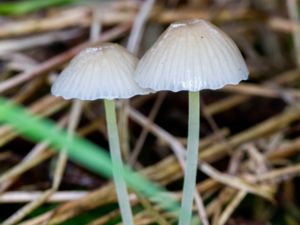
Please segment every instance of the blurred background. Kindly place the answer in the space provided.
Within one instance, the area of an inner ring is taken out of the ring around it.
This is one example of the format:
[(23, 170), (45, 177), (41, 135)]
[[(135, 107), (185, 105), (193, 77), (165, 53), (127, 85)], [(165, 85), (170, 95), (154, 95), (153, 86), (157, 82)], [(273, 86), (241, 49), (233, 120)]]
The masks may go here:
[[(300, 181), (298, 177), (300, 173), (300, 37), (300, 0), (113, 0), (109, 1), (83, 0), (9, 0), (0, 2), (0, 96), (17, 103), (39, 118), (49, 119), (61, 127), (67, 127), (71, 120), (76, 124), (72, 132), (91, 141), (104, 149), (108, 149), (106, 128), (102, 101), (83, 102), (76, 118), (70, 116), (71, 102), (50, 95), (50, 87), (60, 72), (81, 49), (102, 42), (116, 42), (126, 47), (140, 58), (172, 21), (192, 18), (207, 19), (221, 28), (235, 41), (244, 56), (250, 72), (250, 79), (237, 86), (229, 86), (216, 91), (205, 90), (201, 92), (201, 111), (200, 164), (198, 173), (197, 186), (205, 207), (203, 218), (208, 218), (209, 224), (218, 225), (300, 225)], [(120, 224), (120, 217), (113, 188), (110, 181), (69, 160), (65, 166), (46, 141), (34, 142), (19, 134), (8, 123), (0, 123), (0, 224), (21, 224), (25, 225), (50, 224)], [(162, 185), (179, 199), (181, 195), (183, 172), (172, 150), (174, 142), (186, 146), (188, 101), (186, 92), (163, 92), (132, 98), (129, 103), (119, 102), (119, 113), (120, 132), (124, 162), (151, 180)], [(136, 224), (176, 224), (176, 216), (157, 208), (149, 199), (132, 193)], [(100, 35), (91, 42), (90, 37), (93, 32)], [(129, 108), (128, 114), (124, 115), (123, 107)], [(198, 215), (199, 206), (195, 206), (195, 215)], [(57, 168), (61, 168), (63, 172), (58, 172)]]

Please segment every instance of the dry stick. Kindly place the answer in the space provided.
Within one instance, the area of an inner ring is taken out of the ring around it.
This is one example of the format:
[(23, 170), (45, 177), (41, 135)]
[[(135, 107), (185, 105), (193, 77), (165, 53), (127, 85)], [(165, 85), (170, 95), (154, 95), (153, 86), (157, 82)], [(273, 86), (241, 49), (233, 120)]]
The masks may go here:
[[(238, 105), (244, 102), (250, 98), (250, 96), (246, 95), (238, 95), (236, 96), (231, 96), (216, 102), (209, 105), (205, 108), (205, 112), (212, 115), (220, 113)], [(265, 84), (270, 83), (276, 83), (277, 85), (281, 85), (290, 83), (295, 81), (295, 79), (298, 79), (300, 75), (300, 70), (298, 69), (294, 69), (280, 74), (273, 78), (264, 82)]]
[(233, 86), (229, 85), (222, 89), (222, 91), (227, 91), (244, 94), (249, 95), (266, 97), (271, 98), (280, 98), (284, 95), (282, 94), (287, 94), (291, 96), (296, 98), (300, 98), (300, 91), (296, 89), (284, 88), (279, 89), (275, 89), (268, 87), (263, 86), (263, 87), (253, 84), (244, 84), (246, 83), (235, 86)]
[[(98, 207), (102, 204), (106, 204), (108, 199), (115, 199), (113, 186), (109, 184), (95, 191), (88, 194), (88, 195), (81, 199), (61, 205), (56, 211), (55, 217), (49, 221), (49, 225), (60, 223), (75, 216), (80, 214), (85, 211)], [(258, 137), (269, 135), (287, 126), (292, 122), (296, 121), (300, 116), (298, 111), (286, 111), (260, 123), (250, 128), (235, 135), (228, 139), (228, 142), (230, 142), (231, 146), (235, 147), (253, 140)], [(162, 160), (158, 163), (141, 171), (141, 173), (153, 180), (158, 182), (163, 185), (167, 184), (182, 177), (181, 167), (173, 156), (169, 156)], [(200, 154), (200, 159), (203, 161), (213, 162), (223, 157), (226, 153), (224, 146), (216, 143), (215, 145), (205, 148)], [(25, 222), (21, 225), (37, 225), (48, 219), (52, 212), (50, 211)], [(114, 198), (110, 197), (114, 195)]]
[(212, 115), (220, 113), (228, 110), (244, 102), (249, 99), (249, 96), (241, 95), (237, 95), (235, 96), (231, 96), (224, 99), (218, 101), (209, 105), (202, 110), (207, 114)]
[[(138, 141), (137, 141), (133, 150), (128, 160), (128, 164), (132, 166), (133, 166), (137, 159), (142, 149), (144, 143), (149, 132), (149, 130), (147, 126), (143, 126), (143, 129), (139, 137), (138, 136)], [(164, 100), (167, 94), (166, 92), (162, 93), (159, 93), (157, 98), (149, 114), (148, 119), (151, 122), (153, 122)]]
[(83, 31), (76, 28), (76, 29), (69, 30), (65, 31), (60, 31), (44, 34), (33, 36), (15, 40), (8, 40), (0, 41), (0, 55), (8, 54), (8, 53), (20, 51), (36, 47), (48, 45), (54, 42), (60, 42), (69, 41), (73, 39), (77, 38), (81, 35), (82, 35)]
[(237, 189), (251, 193), (252, 193), (267, 199), (271, 201), (274, 201), (273, 196), (273, 189), (268, 187), (269, 186), (255, 185), (251, 184), (237, 177), (231, 176), (220, 172), (215, 169), (208, 164), (207, 163), (203, 163), (200, 167), (202, 172), (214, 179), (224, 184)]
[(144, 207), (146, 212), (152, 216), (155, 222), (156, 222), (160, 225), (171, 225), (158, 211), (158, 209), (155, 209), (152, 205), (150, 201), (146, 198), (142, 196), (138, 195), (138, 199)]
[[(245, 154), (245, 151), (237, 151), (231, 156), (230, 160), (227, 171), (228, 171), (229, 174), (233, 175), (237, 175), (239, 168), (241, 164), (242, 159)], [(226, 199), (220, 202), (220, 204), (218, 204), (217, 211), (216, 209), (217, 215), (215, 212), (214, 217), (214, 225), (218, 225), (218, 221), (220, 220), (221, 214), (221, 210), (223, 207), (223, 206), (227, 204), (233, 196), (237, 191), (232, 189), (228, 189), (227, 186), (225, 189), (224, 187), (224, 192), (221, 192), (221, 194), (224, 194), (227, 190), (228, 194), (225, 193), (225, 195)]]
[(300, 164), (295, 164), (297, 165), (294, 165), (283, 168), (272, 170), (272, 171), (261, 174), (255, 175), (257, 176), (253, 179), (256, 181), (274, 180), (278, 182), (278, 180), (284, 180), (288, 178), (286, 177), (293, 176), (299, 176), (300, 170)]
[[(287, 0), (286, 2), (289, 16), (292, 21), (292, 22), (300, 24), (298, 23), (300, 22), (299, 9), (298, 0)], [(300, 67), (300, 28), (299, 26), (295, 26), (294, 25), (292, 35), (293, 33), (293, 39), (295, 48), (296, 60), (297, 66)]]
[(256, 174), (260, 174), (264, 173), (269, 170), (268, 169), (267, 167), (268, 163), (266, 160), (266, 157), (255, 147), (253, 143), (248, 143), (250, 144), (244, 144), (246, 145), (242, 146), (247, 152), (249, 156), (250, 160), (252, 160), (254, 163), (254, 169)]
[(222, 205), (227, 203), (233, 196), (237, 191), (234, 189), (228, 187), (224, 187), (226, 188), (223, 188), (216, 198), (209, 203), (208, 203), (207, 207), (207, 211), (208, 215), (213, 215), (213, 214), (218, 207)]
[[(226, 205), (237, 191), (233, 189), (225, 187), (216, 200), (213, 200), (211, 205), (209, 205), (208, 212), (210, 208), (211, 209), (213, 214), (213, 219), (212, 217), (213, 225), (218, 225), (218, 221), (220, 220), (221, 212), (222, 209), (224, 205)], [(227, 170), (229, 174), (233, 175), (237, 175), (238, 170), (240, 166), (242, 158), (246, 152), (242, 151), (237, 151), (232, 154)]]
[[(45, 74), (50, 71), (53, 70), (68, 61), (83, 49), (91, 45), (91, 42), (86, 42), (71, 49), (66, 52), (60, 54), (42, 63), (30, 71), (27, 71), (17, 75), (5, 81), (0, 83), (0, 94), (12, 88), (36, 77)], [(96, 42), (103, 42), (111, 40), (121, 36), (126, 32), (130, 26), (129, 24), (122, 24), (108, 31), (103, 33)]]
[[(23, 219), (25, 217), (31, 212), (45, 202), (58, 188), (62, 178), (65, 166), (67, 159), (67, 149), (63, 149), (59, 154), (59, 157), (57, 162), (57, 166), (55, 170), (54, 179), (51, 188), (43, 193), (43, 194), (33, 201), (27, 204), (11, 216), (5, 220), (2, 224), (5, 225), (12, 225), (17, 223)], [(69, 122), (68, 127), (68, 132), (69, 138), (70, 140), (73, 136), (74, 132), (79, 121), (80, 114), (81, 110), (81, 102), (76, 100), (73, 102), (72, 107), (70, 114)]]
[(218, 223), (218, 225), (224, 225), (227, 221), (231, 215), (240, 203), (245, 197), (247, 193), (246, 191), (239, 191), (232, 201), (229, 204), (226, 208), (221, 215), (220, 219)]
[(146, 22), (148, 19), (155, 3), (155, 0), (146, 0), (142, 5), (139, 12), (134, 21), (133, 25), (129, 38), (127, 45), (127, 49), (132, 53), (136, 55), (137, 55), (142, 38), (143, 33)]
[(101, 225), (106, 224), (114, 218), (118, 216), (120, 212), (118, 209), (111, 212), (107, 213), (105, 213), (107, 214), (93, 221), (86, 225)]
[[(235, 198), (232, 196), (226, 200), (230, 201), (231, 198), (233, 198), (233, 199), (226, 207), (222, 214), (221, 213), (221, 206), (219, 207), (220, 211), (219, 210), (219, 215), (215, 217), (215, 224), (218, 225), (224, 225), (228, 220), (231, 215), (242, 199), (247, 195), (247, 191), (239, 190), (241, 191), (238, 191)], [(230, 163), (228, 167), (228, 172), (231, 174), (237, 174), (242, 160), (242, 158), (245, 153), (245, 151), (237, 151), (231, 158)], [(237, 192), (233, 190), (232, 195), (233, 195)]]
[[(0, 203), (24, 203), (34, 201), (39, 198), (44, 194), (44, 192), (38, 191), (29, 192), (23, 191), (10, 191), (12, 192), (7, 192), (1, 195), (0, 198)], [(46, 202), (53, 203), (57, 203), (69, 201), (74, 200), (76, 200), (84, 196), (89, 192), (86, 191), (58, 191), (54, 193), (46, 200)]]
[(2, 26), (3, 29), (0, 30), (0, 36), (2, 39), (8, 37), (19, 36), (23, 35), (26, 36), (31, 35), (38, 32), (47, 32), (55, 30), (60, 30), (72, 27), (84, 26), (88, 26), (90, 22), (87, 18), (89, 14), (89, 10), (83, 7), (78, 8), (66, 9), (68, 10), (57, 11), (60, 12), (45, 18), (33, 19), (27, 19), (15, 22), (9, 22)]
[(278, 159), (287, 158), (295, 154), (299, 153), (300, 149), (300, 138), (297, 138), (290, 143), (286, 144), (281, 147), (279, 145), (279, 148), (273, 151), (267, 152), (265, 156), (266, 156), (267, 160), (272, 162), (273, 161)]
[[(40, 86), (44, 83), (44, 79), (42, 78), (38, 79), (36, 79), (29, 83), (19, 90), (18, 89), (18, 93), (12, 98), (10, 99), (13, 101), (20, 104), (21, 103), (32, 96)], [(22, 59), (18, 59), (23, 63), (19, 63), (21, 64), (21, 68), (18, 69), (21, 69), (23, 71), (34, 68), (38, 63), (33, 59), (31, 57), (20, 54), (16, 53), (18, 54), (11, 54), (16, 56), (14, 57), (16, 58), (20, 58)]]
[[(119, 215), (119, 210), (115, 210), (95, 220), (88, 224), (89, 225), (102, 225), (106, 224), (114, 218)], [(149, 217), (149, 213), (145, 211), (143, 211), (138, 213), (134, 215), (135, 223), (140, 225), (141, 223), (140, 219), (144, 217), (142, 216), (147, 216), (147, 221), (143, 221), (148, 223), (145, 224), (148, 224), (157, 223), (157, 222), (153, 216)], [(174, 217), (174, 215), (171, 215), (167, 213), (163, 213), (162, 211), (161, 215), (164, 217)], [(155, 207), (156, 210), (159, 210), (159, 208)]]
[(218, 205), (214, 211), (214, 214), (212, 215), (211, 222), (212, 225), (217, 225), (221, 212), (221, 205)]
[(269, 18), (266, 22), (266, 26), (267, 25), (272, 29), (276, 31), (286, 32), (289, 33), (294, 31), (292, 30), (298, 29), (300, 27), (300, 23), (293, 22), (288, 19), (279, 17), (271, 17), (273, 18)]

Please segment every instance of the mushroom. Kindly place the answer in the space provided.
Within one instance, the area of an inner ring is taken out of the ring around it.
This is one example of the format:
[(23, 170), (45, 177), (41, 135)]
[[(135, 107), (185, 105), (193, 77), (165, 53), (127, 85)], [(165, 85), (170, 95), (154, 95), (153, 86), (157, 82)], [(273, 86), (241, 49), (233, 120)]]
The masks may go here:
[(121, 155), (118, 131), (116, 120), (115, 103), (113, 99), (120, 99), (129, 98), (135, 95), (150, 93), (148, 91), (139, 87), (133, 79), (133, 75), (138, 59), (127, 51), (126, 49), (116, 44), (106, 43), (96, 47), (88, 48), (79, 53), (63, 71), (54, 83), (51, 89), (52, 94), (56, 96), (60, 96), (66, 99), (72, 99), (89, 100), (104, 99), (105, 107), (106, 119), (108, 130), (110, 152), (112, 160), (112, 171), (123, 222), (126, 225), (133, 225), (132, 213), (124, 177), (122, 176), (123, 166)]
[(166, 30), (146, 53), (138, 63), (134, 78), (141, 87), (153, 89), (155, 91), (167, 90), (175, 92), (184, 90), (189, 91), (189, 110), (188, 133), (188, 140), (183, 190), (182, 204), (179, 219), (179, 225), (185, 225), (190, 224), (192, 209), (193, 194), (195, 190), (196, 176), (198, 161), (198, 155), (200, 119), (200, 96), (199, 92), (203, 89), (218, 89), (228, 84), (237, 84), (242, 80), (247, 79), (249, 72), (242, 56), (239, 50), (231, 38), (218, 28), (209, 22), (201, 19), (193, 19), (172, 23)]

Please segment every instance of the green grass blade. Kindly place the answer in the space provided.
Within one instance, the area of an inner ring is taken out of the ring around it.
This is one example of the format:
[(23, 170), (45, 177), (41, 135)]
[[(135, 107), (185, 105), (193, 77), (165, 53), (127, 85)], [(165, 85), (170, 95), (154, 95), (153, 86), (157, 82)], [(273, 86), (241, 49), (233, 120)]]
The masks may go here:
[(32, 12), (47, 8), (48, 7), (61, 5), (68, 4), (80, 1), (78, 0), (25, 0), (23, 1), (16, 2), (10, 3), (0, 3), (0, 15), (16, 15), (18, 16)]

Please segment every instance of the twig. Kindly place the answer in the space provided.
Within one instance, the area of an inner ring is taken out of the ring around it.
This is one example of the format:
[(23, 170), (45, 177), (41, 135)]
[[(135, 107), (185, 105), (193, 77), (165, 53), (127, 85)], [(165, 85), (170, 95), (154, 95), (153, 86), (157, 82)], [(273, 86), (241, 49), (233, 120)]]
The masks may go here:
[(239, 191), (235, 197), (229, 204), (226, 208), (221, 215), (220, 219), (218, 223), (218, 225), (224, 225), (227, 221), (231, 215), (240, 203), (244, 198), (246, 196), (247, 192), (243, 191)]
[(146, 0), (141, 6), (141, 7), (134, 21), (132, 28), (127, 45), (127, 49), (132, 53), (135, 55), (137, 55), (142, 37), (143, 32), (144, 30), (145, 24), (149, 17), (155, 3), (155, 0)]
[(263, 87), (253, 84), (239, 84), (241, 85), (233, 86), (229, 85), (227, 86), (223, 89), (221, 90), (227, 91), (244, 94), (249, 95), (266, 97), (271, 98), (281, 98), (283, 97), (282, 93), (284, 93), (292, 96), (296, 98), (300, 98), (300, 91), (296, 89), (291, 89), (283, 88), (280, 90), (278, 90), (271, 88), (263, 86)]
[(298, 138), (289, 143), (284, 145), (275, 150), (267, 152), (266, 154), (266, 158), (270, 161), (274, 161), (275, 160), (289, 157), (295, 154), (299, 153), (300, 149), (300, 138)]
[(299, 164), (295, 164), (297, 165), (294, 165), (279, 169), (276, 169), (272, 171), (261, 174), (256, 175), (255, 180), (255, 181), (259, 181), (272, 180), (276, 182), (280, 181), (278, 180), (283, 180), (290, 179), (290, 177), (299, 176), (300, 174), (300, 166)]
[(201, 163), (203, 164), (200, 164), (201, 171), (202, 171), (209, 176), (214, 179), (226, 185), (240, 190), (243, 191), (255, 194), (267, 199), (273, 202), (274, 201), (273, 196), (273, 189), (266, 186), (261, 185), (261, 186), (257, 185), (253, 185), (237, 177), (232, 176), (222, 173), (221, 173), (206, 163)]
[[(210, 114), (212, 115), (220, 113), (230, 109), (244, 102), (250, 98), (252, 96), (246, 95), (237, 95), (235, 96), (231, 96), (211, 104), (206, 107), (205, 111)], [(298, 69), (292, 69), (294, 70), (287, 71), (278, 75), (271, 79), (264, 82), (264, 85), (267, 85), (269, 83), (276, 83), (277, 85), (281, 85), (288, 84), (293, 82), (297, 79), (299, 79), (300, 74), (300, 70)]]
[[(1, 195), (0, 198), (0, 203), (24, 203), (33, 201), (41, 197), (44, 193), (44, 192), (35, 191), (35, 192), (15, 191), (11, 191), (13, 192), (7, 192)], [(50, 203), (56, 203), (69, 201), (74, 200), (81, 198), (87, 194), (89, 192), (83, 191), (60, 191), (52, 194), (49, 198), (45, 200), (45, 202)]]
[(78, 37), (82, 35), (82, 31), (77, 29), (73, 29), (71, 30), (65, 31), (61, 31), (33, 36), (20, 39), (8, 40), (0, 41), (0, 55), (3, 55), (8, 53), (13, 52), (19, 51), (41, 46), (48, 45), (54, 42), (63, 41), (68, 41)]
[(48, 32), (54, 30), (64, 29), (70, 27), (88, 25), (89, 21), (87, 18), (89, 14), (89, 9), (81, 7), (82, 8), (75, 8), (61, 11), (61, 12), (55, 15), (37, 20), (38, 19), (31, 19), (23, 20), (16, 22), (9, 22), (2, 26), (0, 33), (1, 38), (17, 36), (29, 34), (32, 34), (36, 32)]
[(217, 197), (212, 200), (207, 206), (207, 213), (209, 216), (214, 214), (218, 207), (221, 207), (229, 201), (234, 195), (237, 191), (234, 189), (228, 187), (224, 187), (219, 193)]
[(227, 97), (227, 98), (220, 100), (215, 103), (208, 105), (210, 106), (205, 107), (204, 112), (211, 115), (217, 114), (223, 112), (232, 108), (244, 102), (250, 98), (247, 96), (241, 95), (237, 95), (235, 96)]
[(148, 199), (142, 196), (138, 195), (138, 199), (139, 201), (144, 207), (146, 211), (145, 212), (151, 215), (159, 225), (171, 225), (158, 211), (158, 209), (154, 208), (151, 203)]

